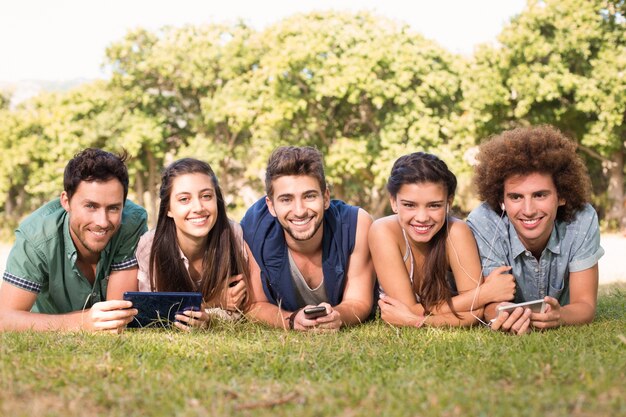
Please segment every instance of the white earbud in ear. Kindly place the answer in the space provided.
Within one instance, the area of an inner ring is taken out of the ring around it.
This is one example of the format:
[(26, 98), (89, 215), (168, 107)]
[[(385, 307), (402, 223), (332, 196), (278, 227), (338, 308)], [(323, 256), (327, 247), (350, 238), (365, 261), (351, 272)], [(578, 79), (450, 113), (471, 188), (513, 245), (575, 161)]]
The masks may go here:
[(500, 206), (502, 211), (505, 212), (506, 210), (505, 211), (505, 206), (503, 202), (500, 204)]
[(450, 209), (450, 208), (449, 204), (446, 204), (446, 213), (449, 213)]

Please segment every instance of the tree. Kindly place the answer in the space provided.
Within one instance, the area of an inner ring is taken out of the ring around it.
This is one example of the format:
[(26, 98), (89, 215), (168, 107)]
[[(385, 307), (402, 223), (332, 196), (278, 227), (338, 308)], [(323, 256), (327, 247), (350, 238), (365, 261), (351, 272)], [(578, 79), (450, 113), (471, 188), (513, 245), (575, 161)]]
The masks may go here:
[[(607, 179), (599, 182), (593, 175), (596, 189), (607, 190), (608, 201), (607, 220), (626, 228), (626, 213), (624, 209), (624, 162), (626, 135), (626, 30), (626, 6), (624, 1), (586, 0), (530, 0), (524, 12), (512, 20), (499, 37), (499, 48), (484, 47), (477, 52), (470, 74), (464, 85), (468, 108), (475, 123), (475, 136), (482, 137), (519, 125), (548, 123), (556, 126), (579, 143), (579, 149), (588, 157), (601, 163), (595, 163)], [(603, 203), (599, 198), (596, 203), (602, 209)], [(590, 162), (590, 169), (594, 172), (594, 163)]]
[[(119, 108), (123, 109), (120, 120), (128, 127), (122, 142), (136, 157), (129, 167), (135, 175), (135, 187), (141, 203), (147, 205), (151, 220), (156, 220), (156, 206), (158, 198), (159, 172), (162, 167), (176, 158), (191, 153), (210, 162), (224, 183), (229, 184), (228, 178), (234, 158), (238, 153), (235, 149), (245, 135), (239, 126), (231, 126), (217, 115), (213, 115), (210, 100), (228, 86), (231, 81), (250, 69), (255, 59), (247, 57), (253, 49), (246, 43), (251, 31), (241, 23), (231, 26), (220, 25), (190, 26), (179, 28), (166, 27), (154, 34), (141, 29), (129, 33), (123, 40), (112, 45), (107, 50), (107, 61), (114, 71), (109, 88), (116, 94)], [(230, 98), (236, 103), (240, 98), (236, 94)], [(225, 192), (234, 191), (226, 187)]]
[(408, 27), (367, 13), (356, 14), (330, 12), (299, 15), (286, 19), (259, 34), (259, 43), (263, 52), (260, 62), (249, 77), (248, 84), (256, 108), (250, 130), (256, 151), (249, 164), (251, 177), (261, 171), (268, 154), (275, 146), (287, 144), (312, 145), (320, 149), (325, 156), (327, 175), (336, 197), (366, 207), (375, 216), (381, 216), (389, 203), (384, 187), (393, 161), (400, 155), (419, 150), (434, 152), (451, 161), (460, 155), (467, 137), (457, 135), (461, 100), (460, 61), (431, 42), (410, 31)]

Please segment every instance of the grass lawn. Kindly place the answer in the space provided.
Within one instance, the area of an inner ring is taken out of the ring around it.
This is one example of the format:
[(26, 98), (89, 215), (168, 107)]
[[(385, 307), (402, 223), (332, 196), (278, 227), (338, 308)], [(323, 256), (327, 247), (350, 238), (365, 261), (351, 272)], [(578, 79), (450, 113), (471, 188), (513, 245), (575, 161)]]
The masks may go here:
[(597, 319), (592, 325), (566, 328), (514, 337), (481, 328), (465, 329), (396, 329), (378, 321), (332, 334), (305, 334), (269, 329), (249, 323), (216, 325), (210, 330), (187, 334), (176, 331), (152, 330), (127, 331), (120, 335), (77, 333), (0, 333), (0, 415), (7, 416), (214, 416), (218, 415), (303, 416), (591, 416), (626, 416), (626, 284), (601, 287)]

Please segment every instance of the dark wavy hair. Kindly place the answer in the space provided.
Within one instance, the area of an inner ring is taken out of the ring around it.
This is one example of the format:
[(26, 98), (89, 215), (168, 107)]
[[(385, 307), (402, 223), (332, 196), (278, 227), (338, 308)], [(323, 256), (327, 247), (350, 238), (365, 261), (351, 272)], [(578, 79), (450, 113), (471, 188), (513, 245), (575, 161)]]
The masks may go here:
[[(242, 273), (245, 281), (249, 287), (249, 275), (248, 266), (243, 254), (241, 245), (234, 233), (227, 216), (223, 195), (216, 176), (209, 164), (196, 159), (184, 158), (171, 163), (162, 173), (160, 192), (160, 204), (158, 218), (150, 256), (150, 270), (151, 288), (155, 291), (201, 291), (205, 300), (211, 299), (227, 287), (227, 283), (230, 276)], [(199, 288), (192, 280), (183, 262), (181, 262), (176, 230), (174, 220), (167, 215), (169, 208), (174, 179), (181, 175), (200, 173), (210, 177), (216, 192), (217, 204), (217, 218), (215, 224), (209, 233), (204, 254), (202, 275)], [(244, 311), (248, 301), (247, 296), (244, 305)]]
[[(456, 316), (460, 318), (452, 304), (452, 291), (447, 278), (447, 272), (449, 268), (449, 264), (446, 253), (446, 244), (449, 216), (446, 216), (444, 225), (433, 237), (429, 243), (429, 254), (425, 258), (425, 262), (422, 269), (423, 277), (418, 283), (416, 279), (413, 280), (413, 291), (419, 295), (421, 303), (427, 314), (434, 307), (445, 301)], [(434, 155), (422, 152), (415, 152), (398, 158), (394, 164), (387, 185), (387, 189), (391, 197), (395, 199), (401, 187), (406, 184), (432, 183), (441, 184), (445, 187), (447, 194), (446, 203), (454, 196), (457, 185), (457, 179), (444, 162)]]
[(312, 147), (306, 147), (284, 146), (275, 149), (269, 158), (266, 171), (265, 180), (266, 194), (271, 200), (273, 197), (273, 188), (272, 181), (283, 176), (295, 176), (304, 175), (314, 177), (319, 183), (322, 194), (326, 191), (326, 183), (322, 157), (321, 153), (316, 149)]
[(114, 178), (119, 180), (123, 187), (124, 193), (124, 203), (127, 197), (129, 184), (129, 178), (127, 169), (125, 165), (128, 155), (125, 151), (118, 155), (96, 148), (87, 148), (76, 154), (67, 164), (64, 171), (64, 190), (70, 200), (71, 198), (82, 181), (93, 182), (91, 181), (103, 182)]
[(585, 164), (576, 153), (577, 144), (565, 137), (557, 128), (547, 125), (532, 127), (523, 127), (505, 131), (491, 138), (481, 145), (477, 159), (479, 163), (475, 170), (474, 183), (477, 188), (480, 199), (487, 202), (491, 208), (499, 214), (503, 214), (500, 205), (504, 198), (504, 181), (514, 175), (526, 175), (534, 173), (542, 173), (551, 175), (559, 198), (565, 199), (565, 205), (557, 208), (557, 219), (567, 222), (572, 221), (576, 215), (590, 199), (591, 183)]

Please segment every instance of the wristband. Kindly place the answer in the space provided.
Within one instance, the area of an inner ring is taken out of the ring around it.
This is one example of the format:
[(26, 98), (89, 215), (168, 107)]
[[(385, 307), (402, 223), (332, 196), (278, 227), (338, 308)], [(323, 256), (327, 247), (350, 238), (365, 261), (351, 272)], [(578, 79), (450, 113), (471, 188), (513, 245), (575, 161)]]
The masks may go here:
[(288, 320), (289, 329), (293, 330), (294, 329), (295, 319), (296, 315), (300, 312), (301, 309), (298, 309), (295, 311), (286, 318), (284, 319), (287, 320)]

